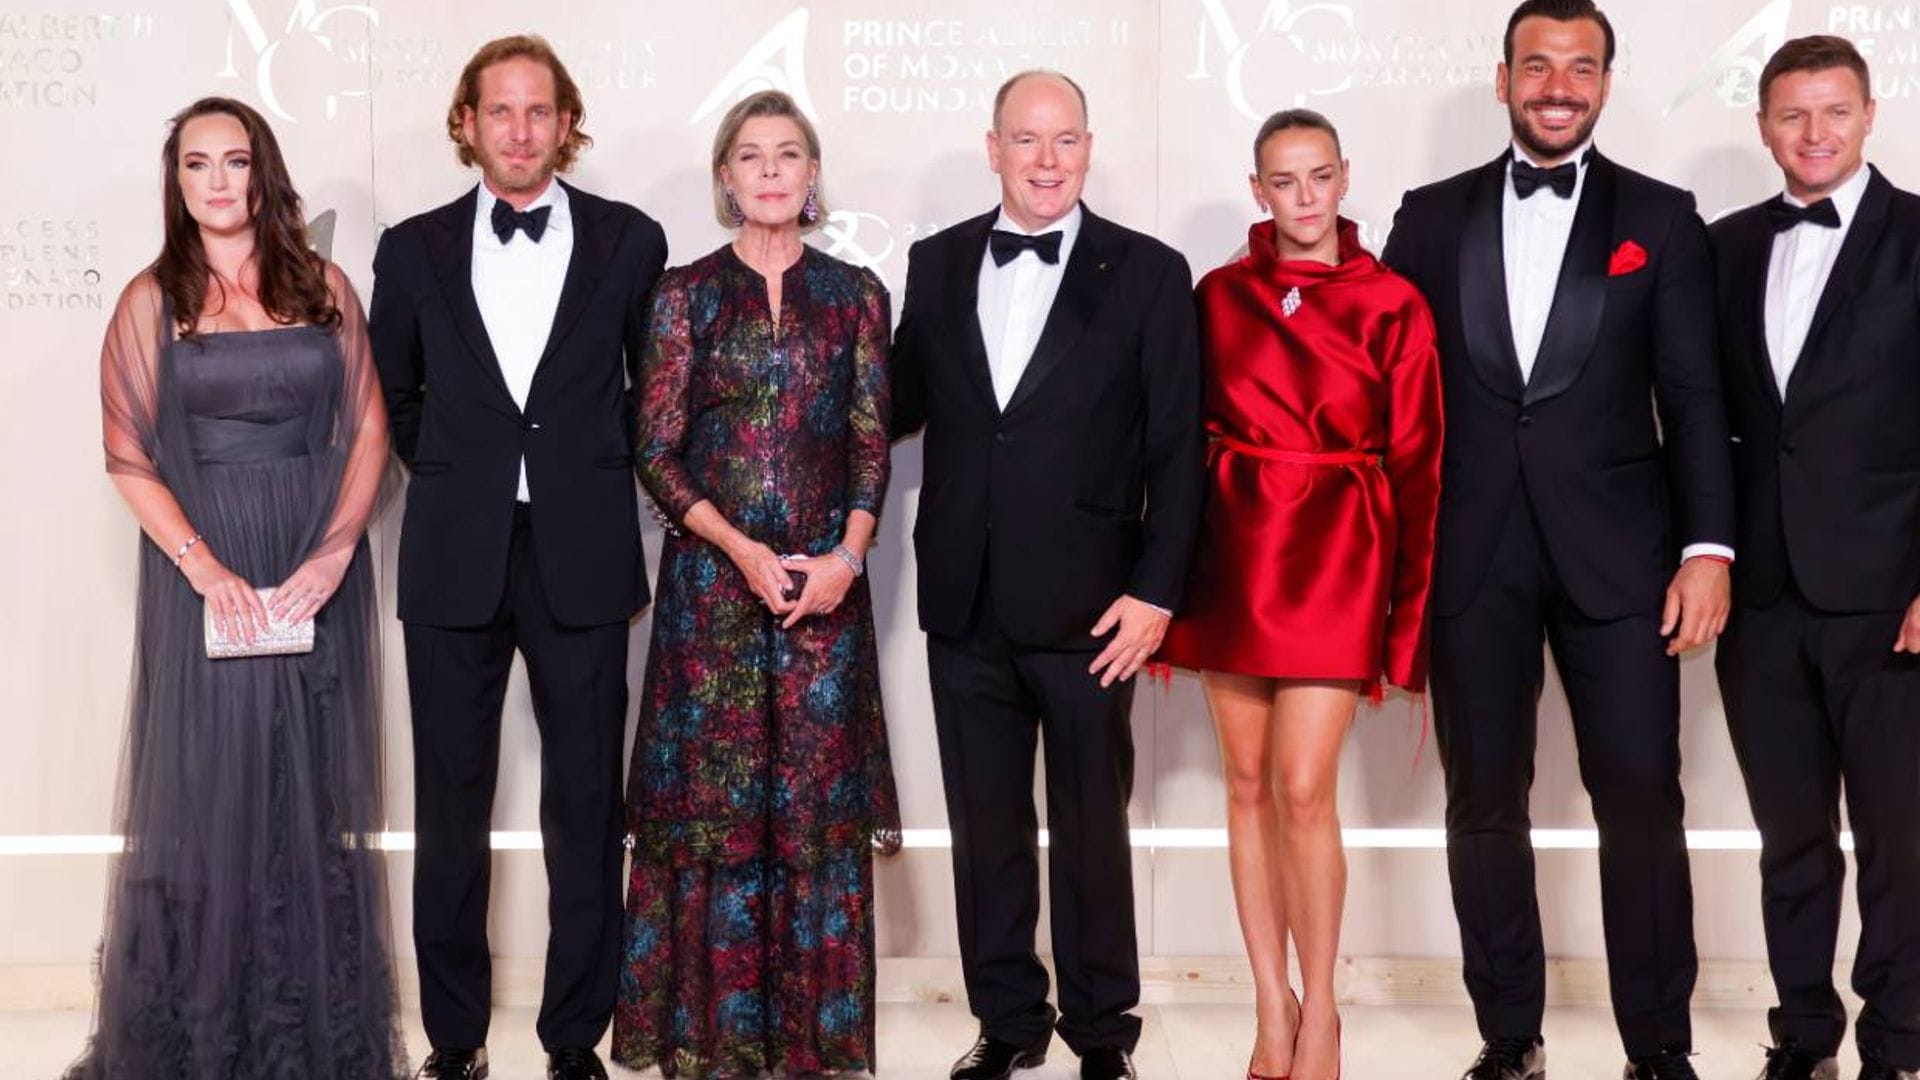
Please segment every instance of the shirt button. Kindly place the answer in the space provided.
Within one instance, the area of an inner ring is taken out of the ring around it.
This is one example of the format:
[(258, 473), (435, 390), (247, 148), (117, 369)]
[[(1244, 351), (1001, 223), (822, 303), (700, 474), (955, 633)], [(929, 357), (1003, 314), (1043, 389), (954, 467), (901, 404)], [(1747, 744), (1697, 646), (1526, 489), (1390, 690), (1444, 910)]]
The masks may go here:
[(1527, 427), (1531, 425), (1533, 419), (1530, 414), (1522, 414), (1518, 420), (1519, 427)]

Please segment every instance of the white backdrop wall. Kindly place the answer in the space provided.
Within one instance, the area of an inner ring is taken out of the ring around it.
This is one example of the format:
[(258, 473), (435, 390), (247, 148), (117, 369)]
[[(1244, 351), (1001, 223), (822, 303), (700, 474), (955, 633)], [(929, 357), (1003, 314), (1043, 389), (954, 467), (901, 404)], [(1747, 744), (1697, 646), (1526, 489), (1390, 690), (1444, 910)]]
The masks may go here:
[[(989, 0), (830, 0), (798, 6), (748, 0), (685, 4), (601, 0), (544, 5), (437, 0), (329, 4), (327, 0), (27, 0), (0, 4), (0, 328), (0, 841), (108, 833), (131, 642), (136, 528), (102, 473), (96, 384), (98, 343), (119, 286), (154, 255), (160, 234), (158, 154), (166, 115), (203, 93), (243, 97), (272, 118), (319, 240), (366, 294), (379, 229), (455, 197), (476, 179), (456, 164), (442, 126), (453, 81), (472, 48), (492, 36), (532, 29), (551, 38), (583, 87), (594, 145), (573, 175), (580, 186), (637, 204), (664, 222), (679, 264), (724, 242), (709, 214), (705, 160), (717, 116), (743, 92), (770, 85), (791, 91), (819, 121), (834, 217), (816, 241), (837, 255), (869, 264), (897, 291), (913, 240), (990, 207), (997, 194), (981, 148), (993, 89), (1010, 72), (1040, 64), (1071, 72), (1088, 90), (1095, 141), (1088, 199), (1100, 212), (1169, 240), (1202, 272), (1234, 254), (1253, 215), (1244, 184), (1257, 119), (1279, 106), (1311, 105), (1338, 122), (1355, 169), (1348, 208), (1377, 250), (1403, 189), (1488, 160), (1504, 145), (1504, 114), (1491, 97), (1506, 0)], [(1752, 124), (1756, 76), (1766, 55), (1790, 35), (1831, 31), (1855, 38), (1874, 65), (1882, 112), (1869, 155), (1896, 181), (1920, 182), (1920, 146), (1910, 137), (1920, 97), (1920, 3), (1829, 4), (1800, 0), (1613, 0), (1621, 51), (1598, 143), (1616, 159), (1695, 190), (1707, 217), (1767, 196), (1778, 182)], [(919, 445), (897, 449), (893, 486), (873, 559), (886, 700), (907, 827), (945, 828), (908, 540), (920, 479)], [(1136, 826), (1209, 830), (1224, 822), (1214, 738), (1194, 679), (1138, 694)], [(0, 965), (83, 963), (95, 944), (107, 862), (101, 854), (0, 855)], [(1345, 757), (1341, 806), (1349, 827), (1431, 829), (1441, 824), (1440, 771), (1417, 705), (1399, 696), (1362, 715)], [(1355, 852), (1346, 950), (1355, 956), (1452, 957), (1458, 949), (1439, 851), (1390, 848)], [(1143, 951), (1159, 957), (1238, 953), (1223, 851), (1174, 846), (1135, 852)], [(1751, 829), (1706, 655), (1684, 663), (1686, 786), (1693, 829)], [(955, 948), (946, 851), (910, 849), (880, 869), (883, 955), (943, 956)], [(1763, 957), (1753, 853), (1700, 851), (1694, 857), (1702, 955), (1726, 961)], [(1543, 851), (1540, 878), (1551, 952), (1568, 958), (1601, 955), (1593, 853)], [(1589, 829), (1562, 698), (1547, 688), (1534, 807), (1539, 827)], [(537, 956), (544, 940), (544, 885), (535, 853), (499, 854), (493, 940), (503, 956)], [(537, 743), (519, 673), (509, 696), (496, 828), (537, 829)], [(397, 624), (389, 623), (387, 717), (392, 828), (412, 828), (407, 709)], [(374, 531), (389, 610), (398, 512)], [(392, 856), (403, 951), (408, 856)], [(633, 625), (632, 680), (637, 688), (649, 626)]]

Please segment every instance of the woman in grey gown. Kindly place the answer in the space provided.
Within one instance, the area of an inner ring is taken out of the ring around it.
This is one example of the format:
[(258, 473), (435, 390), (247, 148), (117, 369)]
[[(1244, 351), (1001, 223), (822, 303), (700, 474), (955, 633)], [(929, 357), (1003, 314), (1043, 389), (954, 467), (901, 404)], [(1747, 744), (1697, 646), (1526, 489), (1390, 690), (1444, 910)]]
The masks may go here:
[[(376, 602), (365, 532), (387, 470), (386, 426), (358, 300), (341, 271), (307, 249), (301, 207), (270, 129), (251, 107), (210, 97), (175, 116), (163, 156), (165, 232), (162, 254), (123, 291), (105, 338), (101, 373), (107, 470), (141, 527), (135, 658), (116, 822), (127, 844), (113, 871), (99, 960), (95, 1033), (72, 1078), (374, 1078), (406, 1075), (396, 1015), (385, 871), (374, 840), (382, 826)], [(317, 620), (309, 654), (208, 659), (202, 611), (228, 635), (251, 641), (269, 621)]]

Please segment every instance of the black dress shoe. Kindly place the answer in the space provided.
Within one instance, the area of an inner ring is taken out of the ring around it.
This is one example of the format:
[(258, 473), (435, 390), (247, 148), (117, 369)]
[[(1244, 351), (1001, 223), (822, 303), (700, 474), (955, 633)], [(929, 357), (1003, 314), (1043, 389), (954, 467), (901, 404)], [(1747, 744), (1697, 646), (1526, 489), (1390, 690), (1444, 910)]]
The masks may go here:
[(468, 1050), (442, 1049), (431, 1052), (418, 1074), (419, 1080), (485, 1080), (489, 1075), (487, 1051), (483, 1048)]
[(1080, 1077), (1084, 1080), (1137, 1080), (1138, 1076), (1128, 1051), (1117, 1047), (1096, 1047), (1088, 1050), (1081, 1058)]
[(1687, 1054), (1669, 1053), (1633, 1060), (1628, 1063), (1623, 1074), (1623, 1080), (1699, 1080), (1698, 1075), (1691, 1064)]
[(608, 1074), (596, 1053), (590, 1048), (562, 1048), (548, 1054), (547, 1080), (608, 1080)]
[(1858, 1080), (1920, 1080), (1920, 1070), (1902, 1069), (1871, 1059), (1864, 1059)]
[(1819, 1056), (1790, 1042), (1767, 1049), (1766, 1065), (1757, 1080), (1839, 1080), (1839, 1068), (1837, 1058)]
[(1046, 1047), (1045, 1042), (1033, 1047), (1023, 1047), (982, 1034), (973, 1047), (955, 1063), (950, 1071), (950, 1080), (1006, 1080), (1015, 1070), (1036, 1067), (1045, 1063)]
[(1543, 1039), (1537, 1037), (1530, 1039), (1494, 1039), (1486, 1041), (1474, 1063), (1463, 1076), (1461, 1080), (1537, 1080), (1545, 1075), (1545, 1056)]

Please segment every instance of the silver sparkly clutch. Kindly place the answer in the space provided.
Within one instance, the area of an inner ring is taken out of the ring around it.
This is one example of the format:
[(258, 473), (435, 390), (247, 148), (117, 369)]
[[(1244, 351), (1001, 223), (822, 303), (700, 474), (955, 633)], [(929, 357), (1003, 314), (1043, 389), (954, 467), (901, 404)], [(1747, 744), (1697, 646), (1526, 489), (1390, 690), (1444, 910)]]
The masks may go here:
[[(265, 629), (257, 630), (251, 643), (238, 639), (231, 639), (220, 634), (212, 612), (203, 605), (204, 633), (207, 656), (211, 659), (305, 654), (313, 651), (315, 642), (315, 624), (312, 616), (293, 624), (270, 619)], [(255, 589), (263, 605), (269, 604), (275, 590), (269, 587)]]

